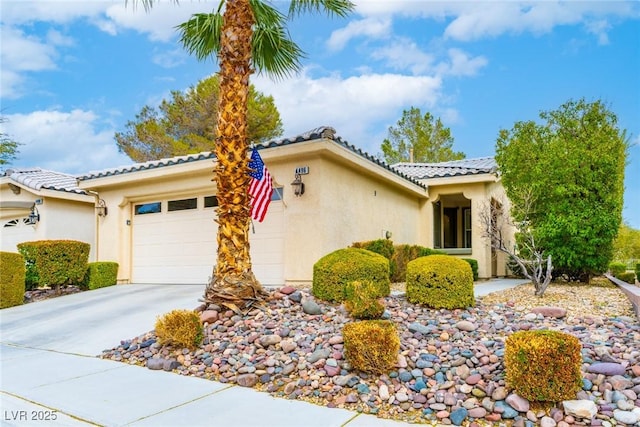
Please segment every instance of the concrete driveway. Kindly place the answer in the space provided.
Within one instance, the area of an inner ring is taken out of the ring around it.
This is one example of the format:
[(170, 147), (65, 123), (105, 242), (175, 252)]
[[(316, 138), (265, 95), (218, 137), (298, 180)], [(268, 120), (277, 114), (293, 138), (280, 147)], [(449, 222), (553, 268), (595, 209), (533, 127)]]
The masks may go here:
[(204, 290), (204, 286), (182, 285), (120, 285), (0, 310), (0, 425), (6, 426), (242, 426), (395, 427), (410, 425), (341, 409), (331, 409), (303, 402), (276, 398), (252, 389), (159, 371), (96, 358), (103, 350), (115, 346), (120, 340), (134, 337), (153, 329), (156, 317), (176, 308), (195, 309)]

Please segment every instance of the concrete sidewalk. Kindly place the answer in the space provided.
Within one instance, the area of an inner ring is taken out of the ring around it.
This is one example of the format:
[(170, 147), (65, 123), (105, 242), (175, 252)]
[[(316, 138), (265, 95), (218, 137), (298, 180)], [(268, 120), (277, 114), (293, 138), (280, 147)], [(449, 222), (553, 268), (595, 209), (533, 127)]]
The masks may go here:
[[(203, 286), (181, 285), (122, 285), (70, 295), (0, 311), (0, 424), (4, 426), (84, 426), (88, 425), (111, 426), (300, 426), (397, 427), (410, 425), (342, 409), (331, 409), (303, 402), (276, 398), (252, 389), (128, 365), (95, 357), (105, 349), (115, 346), (123, 339), (132, 338), (154, 328), (156, 316), (176, 308), (195, 308), (203, 290)], [(475, 292), (480, 295), (518, 285), (524, 281), (489, 281), (479, 283)]]

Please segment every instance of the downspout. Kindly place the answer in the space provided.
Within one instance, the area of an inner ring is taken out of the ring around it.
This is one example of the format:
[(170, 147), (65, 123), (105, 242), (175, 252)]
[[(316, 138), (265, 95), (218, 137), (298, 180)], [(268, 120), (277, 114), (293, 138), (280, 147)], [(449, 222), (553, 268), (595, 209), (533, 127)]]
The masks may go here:
[(100, 215), (98, 209), (104, 208), (104, 214), (106, 217), (106, 207), (104, 203), (104, 200), (100, 198), (98, 192), (87, 190), (86, 191), (90, 194), (94, 196), (95, 200), (95, 209), (96, 214), (94, 215), (95, 219), (94, 235), (95, 243), (95, 260), (96, 262), (100, 260), (99, 254), (100, 242), (100, 223), (99, 219)]

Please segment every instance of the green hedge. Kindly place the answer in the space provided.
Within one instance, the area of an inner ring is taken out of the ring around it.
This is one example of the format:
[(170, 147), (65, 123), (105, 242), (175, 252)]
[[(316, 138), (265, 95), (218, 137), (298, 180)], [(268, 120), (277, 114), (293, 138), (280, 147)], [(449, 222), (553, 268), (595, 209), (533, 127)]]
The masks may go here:
[(617, 277), (618, 274), (623, 273), (626, 271), (626, 264), (622, 262), (620, 262), (614, 261), (616, 262), (611, 262), (609, 265), (609, 270), (613, 276)]
[(640, 263), (637, 263), (635, 267), (635, 270), (636, 276), (640, 282)]
[(316, 297), (327, 301), (342, 302), (344, 298), (344, 288), (347, 283), (353, 281), (371, 281), (378, 290), (376, 297), (382, 297), (390, 295), (389, 261), (383, 256), (365, 249), (353, 248), (345, 248), (333, 252), (323, 257), (314, 264), (313, 271), (312, 293)]
[(635, 284), (636, 274), (632, 271), (626, 271), (628, 272), (624, 272), (616, 274), (615, 277), (620, 280), (630, 284)]
[(463, 258), (464, 261), (468, 262), (471, 267), (473, 276), (473, 280), (476, 281), (478, 280), (478, 261), (474, 259), (468, 258)]
[(0, 264), (3, 268), (0, 268), (0, 308), (7, 308), (23, 304), (25, 291), (25, 265), (24, 258), (20, 253), (0, 252)]
[(62, 285), (73, 284), (82, 284), (87, 268), (90, 247), (88, 243), (72, 240), (42, 240), (40, 241), (26, 242), (18, 244), (18, 250), (24, 257), (28, 269), (36, 269), (31, 274), (37, 275), (38, 285), (47, 285), (56, 288)]
[(116, 285), (117, 281), (117, 276), (119, 265), (115, 262), (94, 262), (89, 263), (83, 283), (83, 287), (87, 289), (96, 289)]
[(473, 274), (469, 263), (455, 257), (446, 255), (433, 255), (415, 259), (408, 264), (407, 270), (406, 294), (408, 302), (422, 304), (432, 308), (444, 308), (449, 309), (470, 307), (475, 305)]

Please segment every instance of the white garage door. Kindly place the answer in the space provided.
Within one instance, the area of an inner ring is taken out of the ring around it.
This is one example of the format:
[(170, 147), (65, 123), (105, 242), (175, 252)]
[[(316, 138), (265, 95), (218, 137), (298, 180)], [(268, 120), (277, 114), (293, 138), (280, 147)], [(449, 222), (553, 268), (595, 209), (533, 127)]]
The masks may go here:
[(14, 219), (7, 219), (2, 221), (2, 228), (0, 232), (0, 240), (1, 244), (0, 248), (2, 251), (13, 252), (18, 252), (17, 245), (19, 243), (36, 240), (37, 234), (34, 226), (29, 224), (27, 218), (18, 218)]
[[(216, 246), (217, 224), (214, 220), (214, 209), (215, 197), (195, 197), (176, 200), (166, 200), (134, 204), (132, 282), (137, 283), (195, 284), (205, 284), (211, 276), (213, 265), (216, 261)], [(254, 273), (263, 285), (280, 285), (284, 283), (283, 274), (284, 225), (282, 201), (273, 201), (263, 223), (255, 223), (255, 234), (250, 230), (251, 253)]]

